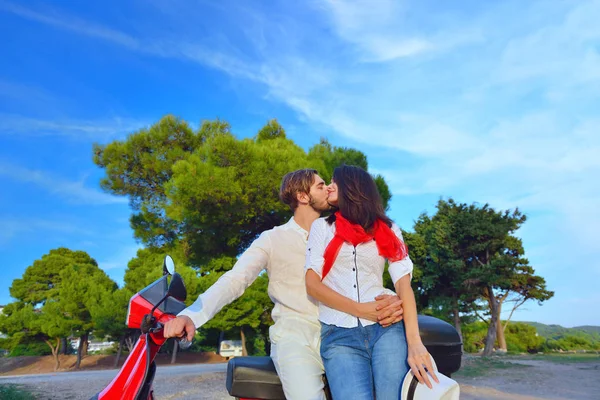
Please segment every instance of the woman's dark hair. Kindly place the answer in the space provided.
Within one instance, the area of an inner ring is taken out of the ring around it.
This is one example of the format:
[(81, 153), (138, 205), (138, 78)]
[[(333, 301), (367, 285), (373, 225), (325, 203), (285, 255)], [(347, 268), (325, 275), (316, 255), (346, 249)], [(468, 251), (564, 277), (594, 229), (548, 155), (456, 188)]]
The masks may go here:
[[(361, 225), (366, 231), (370, 231), (377, 219), (383, 220), (390, 228), (393, 222), (386, 216), (381, 197), (378, 190), (375, 182), (369, 173), (359, 167), (346, 165), (343, 165), (334, 169), (333, 179), (337, 185), (338, 195), (338, 207), (343, 217), (353, 223)], [(331, 225), (335, 220), (335, 212), (327, 220)]]

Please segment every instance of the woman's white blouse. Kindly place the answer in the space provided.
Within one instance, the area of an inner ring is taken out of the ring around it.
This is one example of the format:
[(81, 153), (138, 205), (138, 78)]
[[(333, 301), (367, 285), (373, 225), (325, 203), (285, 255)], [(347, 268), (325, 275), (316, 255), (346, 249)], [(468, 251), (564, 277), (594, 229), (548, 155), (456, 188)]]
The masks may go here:
[[(346, 242), (341, 247), (338, 255), (330, 271), (322, 281), (325, 285), (346, 297), (361, 303), (374, 301), (375, 297), (387, 291), (383, 285), (383, 274), (386, 260), (379, 253), (374, 239), (356, 246)], [(324, 253), (327, 246), (335, 235), (335, 224), (329, 225), (323, 217), (313, 223), (309, 235), (305, 270), (312, 269), (321, 277), (324, 261)], [(370, 325), (376, 322), (358, 318), (340, 311), (330, 308), (323, 304), (319, 304), (319, 320), (327, 324), (350, 328), (358, 326), (358, 320), (364, 326)], [(402, 260), (390, 263), (388, 271), (394, 283), (407, 274), (412, 274), (413, 264), (408, 256)], [(397, 224), (392, 224), (392, 230), (399, 239), (403, 240), (401, 232)]]

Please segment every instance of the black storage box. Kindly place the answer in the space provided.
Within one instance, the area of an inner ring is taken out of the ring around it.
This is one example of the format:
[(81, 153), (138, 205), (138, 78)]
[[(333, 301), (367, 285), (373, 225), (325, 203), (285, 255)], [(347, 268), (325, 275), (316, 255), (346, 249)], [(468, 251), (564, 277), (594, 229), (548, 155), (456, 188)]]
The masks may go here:
[[(226, 387), (230, 395), (239, 398), (274, 400), (285, 400), (280, 381), (276, 373), (274, 365), (270, 357), (235, 357), (228, 362)], [(448, 377), (461, 368), (462, 344), (459, 334), (452, 325), (434, 317), (419, 315), (418, 317), (421, 339), (435, 360), (439, 371)]]

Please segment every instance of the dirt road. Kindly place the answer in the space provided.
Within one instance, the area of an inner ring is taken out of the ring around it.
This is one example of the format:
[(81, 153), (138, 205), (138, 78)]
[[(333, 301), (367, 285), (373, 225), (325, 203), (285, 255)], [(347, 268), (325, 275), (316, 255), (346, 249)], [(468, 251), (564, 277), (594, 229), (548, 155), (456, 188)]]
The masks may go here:
[[(527, 400), (552, 399), (557, 400), (590, 400), (599, 398), (600, 388), (600, 357), (578, 362), (565, 362), (527, 357), (507, 357), (488, 359), (488, 360), (466, 355), (461, 371), (452, 377), (461, 384), (461, 400), (499, 400), (504, 399)], [(225, 364), (198, 364), (175, 366), (159, 366), (155, 381), (155, 392), (157, 400), (210, 399), (216, 400), (232, 399), (225, 390)], [(88, 399), (106, 385), (115, 374), (117, 370), (104, 370), (7, 377), (0, 377), (0, 384), (15, 383), (33, 391), (40, 400), (66, 399), (71, 400)]]
[(474, 399), (505, 399), (528, 400), (544, 399), (567, 400), (596, 400), (600, 398), (600, 358), (596, 357), (581, 361), (567, 361), (542, 359), (529, 359), (532, 357), (511, 357), (507, 356), (487, 361), (472, 356), (468, 356), (463, 359), (463, 369), (453, 377), (461, 384), (461, 399), (469, 400)]

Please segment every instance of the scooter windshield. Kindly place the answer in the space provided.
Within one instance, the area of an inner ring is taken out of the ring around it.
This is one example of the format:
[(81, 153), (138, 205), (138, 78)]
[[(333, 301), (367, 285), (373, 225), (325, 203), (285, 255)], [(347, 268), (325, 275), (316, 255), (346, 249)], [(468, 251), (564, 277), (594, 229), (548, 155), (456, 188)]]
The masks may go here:
[[(168, 289), (167, 274), (152, 283), (140, 291), (139, 295), (146, 300), (153, 306), (161, 301), (167, 293)], [(163, 303), (159, 305), (158, 310), (168, 314), (176, 315), (186, 307), (184, 303), (174, 298), (168, 297)]]

